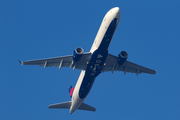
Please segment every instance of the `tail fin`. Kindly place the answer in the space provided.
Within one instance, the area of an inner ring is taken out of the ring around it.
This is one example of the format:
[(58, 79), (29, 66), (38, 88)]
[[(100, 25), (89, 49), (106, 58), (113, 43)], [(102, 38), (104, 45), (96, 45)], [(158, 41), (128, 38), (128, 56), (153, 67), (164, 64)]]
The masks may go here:
[(71, 85), (69, 89), (70, 98), (72, 99), (72, 96), (74, 89)]

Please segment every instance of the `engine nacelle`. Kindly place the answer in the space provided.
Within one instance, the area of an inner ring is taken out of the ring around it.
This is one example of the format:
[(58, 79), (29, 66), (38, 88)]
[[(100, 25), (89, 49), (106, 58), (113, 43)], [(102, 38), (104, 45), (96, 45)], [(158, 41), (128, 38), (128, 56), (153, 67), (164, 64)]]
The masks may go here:
[(128, 54), (126, 51), (121, 51), (119, 55), (118, 56), (118, 63), (119, 65), (123, 65), (126, 60), (127, 60)]
[(84, 51), (82, 48), (79, 47), (75, 49), (73, 55), (73, 61), (75, 62), (79, 61), (79, 60), (81, 57)]

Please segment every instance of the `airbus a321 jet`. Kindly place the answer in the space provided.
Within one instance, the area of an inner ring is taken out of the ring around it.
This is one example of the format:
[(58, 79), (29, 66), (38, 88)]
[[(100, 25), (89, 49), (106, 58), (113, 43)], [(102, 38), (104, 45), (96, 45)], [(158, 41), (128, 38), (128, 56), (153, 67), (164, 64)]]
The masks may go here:
[(73, 55), (59, 57), (43, 59), (27, 61), (21, 61), (19, 62), (23, 65), (37, 65), (45, 67), (43, 68), (50, 67), (59, 67), (60, 70), (62, 66), (63, 67), (69, 67), (74, 69), (72, 70), (78, 69), (82, 70), (81, 71), (80, 75), (76, 84), (74, 88), (72, 86), (69, 88), (71, 99), (71, 101), (60, 103), (49, 105), (49, 108), (57, 108), (70, 109), (70, 114), (72, 114), (76, 109), (91, 111), (95, 111), (96, 109), (84, 103), (83, 102), (89, 93), (96, 78), (101, 72), (110, 71), (113, 73), (115, 71), (123, 71), (125, 75), (126, 73), (127, 72), (136, 73), (137, 75), (143, 73), (154, 74), (157, 72), (156, 71), (133, 63), (126, 60), (129, 54), (125, 51), (119, 52), (121, 53), (117, 56), (112, 55), (108, 53), (108, 49), (112, 39), (120, 20), (121, 15), (120, 10), (118, 7), (114, 7), (116, 8), (113, 8), (108, 11), (103, 19), (100, 27), (93, 44), (89, 52), (84, 53), (83, 49), (79, 47), (74, 50)]

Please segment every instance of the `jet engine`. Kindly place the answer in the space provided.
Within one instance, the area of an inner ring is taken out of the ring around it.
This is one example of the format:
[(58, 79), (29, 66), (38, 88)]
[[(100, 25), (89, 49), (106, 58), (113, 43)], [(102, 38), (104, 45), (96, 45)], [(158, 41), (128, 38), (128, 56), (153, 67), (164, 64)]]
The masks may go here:
[(126, 60), (128, 56), (128, 53), (125, 51), (121, 51), (119, 55), (118, 56), (118, 63), (119, 65), (123, 65)]
[(79, 47), (75, 49), (73, 53), (73, 61), (75, 62), (79, 61), (79, 60), (81, 57), (84, 51), (82, 48)]

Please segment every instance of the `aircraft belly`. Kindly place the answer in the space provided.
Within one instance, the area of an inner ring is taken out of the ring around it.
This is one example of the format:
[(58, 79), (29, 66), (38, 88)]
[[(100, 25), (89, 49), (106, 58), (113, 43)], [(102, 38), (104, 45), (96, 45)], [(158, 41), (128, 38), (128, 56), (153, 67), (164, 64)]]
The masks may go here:
[(73, 92), (72, 98), (72, 102), (70, 110), (71, 115), (82, 103), (83, 103), (84, 99), (82, 99), (79, 97), (79, 93), (80, 87), (82, 83), (83, 79), (85, 75), (85, 70), (82, 70), (79, 77)]
[(83, 80), (85, 75), (85, 70), (82, 70), (79, 77), (75, 87), (74, 90), (72, 98), (72, 100), (79, 99), (80, 99), (79, 96), (79, 91)]
[(86, 98), (86, 97), (90, 91), (95, 80), (95, 77), (85, 76), (81, 85), (79, 93), (79, 97), (82, 99)]
[(100, 74), (105, 61), (107, 57), (108, 51), (102, 52), (101, 50), (97, 49), (92, 55), (92, 56), (87, 66), (85, 74), (80, 87), (79, 92), (79, 97), (82, 99), (86, 98), (86, 97), (90, 91), (94, 82), (96, 77)]
[(85, 74), (80, 87), (79, 92), (79, 98), (83, 99), (87, 96), (91, 89), (96, 77), (100, 74), (103, 66), (107, 57), (108, 52), (108, 48), (109, 46), (115, 31), (119, 21), (118, 20), (117, 18), (114, 18), (109, 25), (109, 26), (98, 48), (94, 51), (88, 64), (86, 69)]

